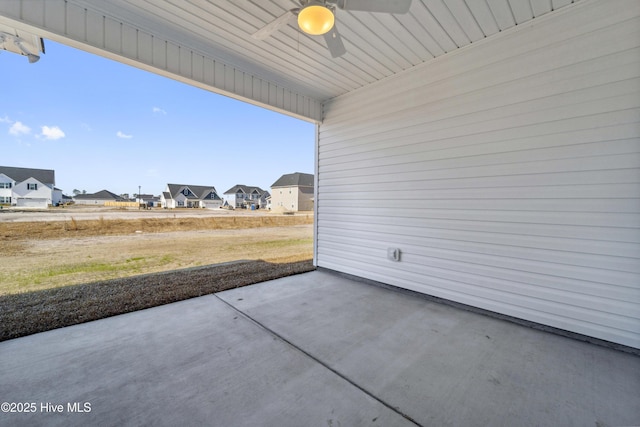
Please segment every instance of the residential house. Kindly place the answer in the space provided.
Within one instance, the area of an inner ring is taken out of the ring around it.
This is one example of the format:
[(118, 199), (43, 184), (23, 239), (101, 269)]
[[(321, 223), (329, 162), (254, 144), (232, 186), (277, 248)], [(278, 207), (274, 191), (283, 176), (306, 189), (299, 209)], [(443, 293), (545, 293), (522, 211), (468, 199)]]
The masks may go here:
[(54, 170), (37, 169), (0, 166), (0, 205), (4, 205), (33, 208), (46, 208), (51, 205), (56, 201), (57, 197), (54, 197), (55, 181), (55, 174)]
[(205, 186), (176, 184), (167, 184), (166, 190), (162, 194), (160, 200), (161, 205), (165, 208), (206, 208), (211, 209), (220, 208), (223, 202), (221, 197), (218, 194), (214, 186)]
[(140, 194), (136, 196), (136, 201), (139, 203), (145, 204), (149, 207), (157, 207), (161, 206), (160, 197), (161, 196), (157, 196), (150, 194)]
[(90, 194), (78, 194), (73, 197), (75, 204), (82, 205), (89, 205), (104, 206), (108, 202), (126, 202), (127, 200), (118, 195), (106, 190), (103, 190), (98, 192)]
[(250, 208), (252, 205), (256, 208), (265, 208), (269, 194), (269, 192), (261, 189), (260, 187), (247, 186), (238, 184), (225, 192), (224, 195), (227, 196), (227, 201), (229, 205), (235, 208)]
[(62, 193), (61, 196), (60, 204), (66, 204), (74, 202), (72, 197)]
[(271, 185), (271, 207), (275, 210), (279, 209), (287, 211), (309, 211), (313, 210), (314, 196), (314, 175), (297, 172), (290, 174), (286, 174), (282, 176), (275, 182)]

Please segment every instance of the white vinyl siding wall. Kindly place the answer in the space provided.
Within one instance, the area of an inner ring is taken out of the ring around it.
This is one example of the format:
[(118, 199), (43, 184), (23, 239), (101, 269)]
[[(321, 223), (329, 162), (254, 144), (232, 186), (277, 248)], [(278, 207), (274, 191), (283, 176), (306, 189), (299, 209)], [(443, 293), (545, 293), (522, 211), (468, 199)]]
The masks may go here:
[[(395, 77), (326, 103), (324, 121), (319, 127), (317, 209), (317, 265), (324, 267), (640, 349), (640, 1), (586, 1), (437, 59)], [(386, 260), (387, 247), (401, 248), (401, 262)]]
[(12, 199), (17, 206), (26, 207), (36, 207), (45, 208), (52, 203), (52, 196), (53, 190), (48, 186), (40, 182), (34, 178), (30, 178), (26, 180), (15, 184), (12, 188)]

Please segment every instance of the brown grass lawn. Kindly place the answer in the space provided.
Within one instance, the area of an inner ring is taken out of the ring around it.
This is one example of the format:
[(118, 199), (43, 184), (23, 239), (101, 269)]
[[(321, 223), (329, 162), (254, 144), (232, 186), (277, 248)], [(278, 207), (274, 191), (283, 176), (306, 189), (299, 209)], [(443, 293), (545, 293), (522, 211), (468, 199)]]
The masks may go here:
[(0, 271), (0, 341), (110, 316), (312, 270), (313, 238), (313, 215), (288, 216), (238, 216), (191, 218), (167, 218), (76, 220), (28, 222), (0, 222), (0, 250), (4, 266)]
[(150, 233), (203, 230), (234, 230), (265, 227), (281, 227), (297, 225), (313, 224), (313, 214), (301, 214), (299, 215), (247, 216), (204, 217), (200, 218), (189, 217), (118, 219), (77, 220), (72, 217), (68, 220), (54, 221), (0, 222), (0, 240), (5, 241), (20, 241), (36, 239), (53, 239), (115, 235), (126, 235), (137, 232)]

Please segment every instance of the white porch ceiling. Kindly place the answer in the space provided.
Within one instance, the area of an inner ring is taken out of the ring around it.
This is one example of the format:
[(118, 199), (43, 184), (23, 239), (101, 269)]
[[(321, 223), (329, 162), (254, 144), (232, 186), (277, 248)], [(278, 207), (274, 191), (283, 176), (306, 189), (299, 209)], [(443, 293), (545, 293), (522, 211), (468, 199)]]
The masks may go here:
[[(186, 49), (214, 62), (216, 66), (234, 70), (235, 84), (214, 79), (208, 82), (180, 66), (169, 73), (195, 82), (211, 90), (313, 120), (321, 120), (321, 109), (302, 104), (320, 105), (326, 100), (352, 91), (534, 19), (570, 5), (578, 0), (413, 0), (409, 14), (398, 15), (337, 10), (336, 21), (347, 51), (342, 57), (332, 59), (322, 37), (307, 36), (292, 25), (288, 25), (265, 40), (255, 40), (250, 36), (258, 29), (298, 4), (295, 0), (14, 0), (0, 3), (0, 24), (19, 26), (48, 38), (116, 58), (122, 56), (129, 63), (151, 69), (156, 65), (141, 52), (132, 52), (125, 33), (135, 32), (160, 39), (181, 49)], [(109, 22), (119, 25), (123, 34), (118, 38), (120, 47), (108, 41)], [(271, 85), (278, 94), (284, 89), (285, 101), (264, 95), (269, 89), (255, 89), (261, 85)], [(237, 83), (239, 74), (254, 81), (252, 91)], [(288, 101), (287, 93), (294, 94), (296, 101)]]

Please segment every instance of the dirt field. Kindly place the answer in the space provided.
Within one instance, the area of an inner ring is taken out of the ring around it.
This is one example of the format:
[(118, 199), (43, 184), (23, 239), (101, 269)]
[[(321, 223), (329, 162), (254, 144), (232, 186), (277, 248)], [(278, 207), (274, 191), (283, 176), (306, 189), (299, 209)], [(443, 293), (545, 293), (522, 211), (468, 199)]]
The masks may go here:
[(70, 208), (23, 212), (4, 209), (0, 211), (0, 253), (3, 259), (3, 267), (0, 271), (0, 341), (146, 308), (313, 270), (313, 214), (279, 215), (263, 211), (186, 210), (165, 210), (147, 211), (74, 207)]
[[(278, 215), (268, 210), (257, 210), (253, 211), (241, 209), (232, 210), (220, 209), (166, 209), (156, 208), (149, 210), (142, 210), (135, 208), (117, 208), (72, 205), (63, 207), (52, 207), (47, 210), (7, 208), (0, 209), (0, 223), (13, 222), (70, 221), (71, 219), (80, 220), (115, 219), (119, 220), (126, 219), (157, 218), (197, 218), (220, 217), (270, 217)], [(307, 215), (304, 213), (296, 215)]]
[(0, 295), (5, 295), (70, 285), (100, 281), (143, 274), (216, 264), (237, 260), (262, 260), (272, 263), (284, 263), (308, 260), (313, 256), (313, 218), (312, 214), (278, 215), (255, 211), (191, 210), (126, 211), (104, 209), (59, 209), (42, 212), (17, 212), (7, 211), (0, 213), (0, 251), (3, 257), (3, 268), (0, 272)]

